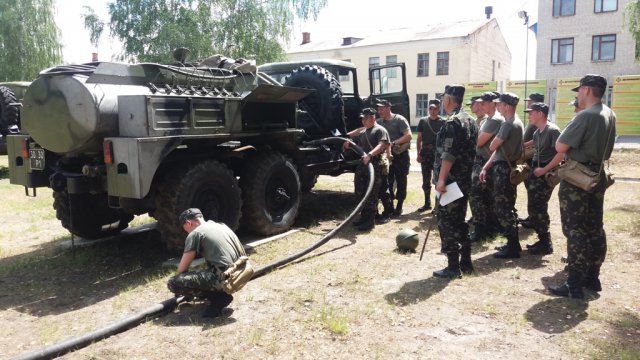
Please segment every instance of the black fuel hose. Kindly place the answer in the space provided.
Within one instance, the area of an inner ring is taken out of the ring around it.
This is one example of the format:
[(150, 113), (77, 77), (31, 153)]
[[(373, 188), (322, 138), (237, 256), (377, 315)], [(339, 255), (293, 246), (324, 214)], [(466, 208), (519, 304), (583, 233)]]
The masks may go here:
[(87, 346), (97, 341), (104, 339), (132, 328), (149, 319), (159, 316), (172, 310), (183, 301), (185, 297), (181, 296), (168, 299), (160, 303), (154, 305), (136, 314), (130, 316), (117, 322), (97, 330), (75, 338), (69, 339), (59, 343), (31, 352), (12, 358), (15, 360), (52, 359)]
[[(59, 343), (15, 357), (13, 360), (21, 360), (52, 359), (87, 346), (95, 342), (130, 329), (149, 319), (162, 315), (174, 309), (177, 305), (185, 300), (183, 296), (168, 299), (152, 306), (136, 314), (130, 316), (115, 323), (78, 337), (69, 339)], [(373, 164), (368, 163), (369, 183), (364, 196), (353, 211), (342, 223), (325, 235), (317, 242), (306, 249), (260, 268), (255, 271), (252, 280), (262, 276), (275, 269), (299, 258), (311, 252), (326, 243), (339, 231), (360, 211), (373, 188), (374, 174)], [(363, 150), (350, 140), (338, 137), (331, 137), (308, 142), (304, 146), (315, 146), (332, 144), (340, 147), (345, 141), (349, 142), (352, 149), (361, 156), (365, 154)]]

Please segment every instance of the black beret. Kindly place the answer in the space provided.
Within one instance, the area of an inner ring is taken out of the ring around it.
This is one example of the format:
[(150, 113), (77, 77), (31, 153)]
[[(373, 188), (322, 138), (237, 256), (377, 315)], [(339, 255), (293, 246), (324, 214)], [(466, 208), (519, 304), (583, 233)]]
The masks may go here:
[(549, 111), (549, 108), (547, 104), (539, 102), (531, 104), (531, 105), (529, 109), (525, 109), (524, 112), (529, 113), (527, 112), (536, 111), (540, 111), (544, 113), (546, 115), (548, 115)]
[(493, 101), (496, 102), (502, 102), (508, 105), (514, 106), (518, 106), (517, 105), (519, 101), (519, 98), (516, 94), (508, 92), (504, 92), (506, 93), (501, 94), (499, 98)]
[(197, 208), (190, 208), (188, 209), (183, 211), (179, 216), (179, 220), (180, 224), (183, 224), (188, 220), (194, 219), (199, 216), (202, 216), (202, 212)]
[(607, 84), (607, 82), (605, 78), (599, 75), (593, 74), (588, 74), (583, 77), (580, 81), (580, 85), (572, 89), (573, 91), (577, 92), (580, 87), (583, 86), (587, 86), (597, 88), (599, 88), (603, 90), (606, 90)]

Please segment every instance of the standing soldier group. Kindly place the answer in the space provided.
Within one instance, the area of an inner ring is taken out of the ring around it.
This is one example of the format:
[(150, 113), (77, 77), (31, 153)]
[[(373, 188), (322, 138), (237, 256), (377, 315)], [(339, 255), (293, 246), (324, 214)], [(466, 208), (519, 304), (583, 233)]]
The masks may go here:
[[(436, 201), (435, 210), (441, 241), (441, 250), (447, 257), (447, 268), (433, 272), (435, 277), (455, 278), (474, 272), (471, 257), (471, 243), (484, 240), (500, 232), (508, 239), (506, 245), (499, 247), (494, 257), (503, 259), (520, 258), (522, 250), (519, 239), (515, 206), (517, 190), (511, 179), (512, 170), (522, 159), (525, 146), (534, 146), (534, 156), (528, 163), (532, 168), (526, 180), (528, 219), (519, 219), (522, 224), (535, 230), (538, 240), (526, 247), (531, 254), (546, 255), (553, 253), (548, 206), (554, 187), (546, 178), (549, 172), (566, 159), (575, 160), (600, 175), (600, 180), (594, 189), (586, 191), (564, 180), (560, 183), (559, 198), (563, 233), (567, 238), (568, 280), (562, 285), (549, 287), (550, 292), (556, 295), (577, 298), (583, 298), (583, 287), (596, 292), (601, 290), (600, 269), (606, 254), (606, 237), (603, 227), (603, 201), (607, 183), (602, 163), (610, 158), (615, 137), (615, 113), (600, 101), (606, 90), (606, 80), (598, 75), (587, 75), (581, 79), (574, 103), (577, 114), (563, 132), (548, 119), (549, 108), (541, 94), (530, 94), (525, 112), (529, 114), (529, 124), (525, 130), (517, 114), (518, 96), (512, 93), (486, 92), (468, 102), (476, 120), (461, 109), (465, 88), (460, 85), (447, 85), (442, 100), (429, 101), (429, 116), (419, 121), (416, 159), (422, 168), (424, 203), (417, 212), (423, 212), (432, 208), (430, 177), (440, 197), (457, 184), (463, 196), (443, 205)], [(355, 223), (361, 231), (373, 228), (378, 199), (382, 200), (385, 210), (382, 215), (401, 215), (406, 193), (408, 168), (408, 151), (389, 151), (411, 140), (407, 119), (391, 112), (389, 101), (378, 101), (378, 125), (365, 123), (374, 109), (363, 110), (363, 123), (370, 134), (378, 134), (367, 140), (362, 129), (355, 130), (350, 136), (359, 138), (359, 145), (369, 153), (362, 158), (363, 166), (386, 152), (393, 158), (387, 186), (380, 190), (380, 184), (363, 209), (361, 220)], [(471, 208), (473, 232), (469, 232), (466, 221), (467, 199)], [(356, 174), (356, 183), (367, 184), (362, 171)], [(441, 105), (448, 116), (446, 120), (439, 116)], [(376, 165), (376, 176), (387, 179)]]

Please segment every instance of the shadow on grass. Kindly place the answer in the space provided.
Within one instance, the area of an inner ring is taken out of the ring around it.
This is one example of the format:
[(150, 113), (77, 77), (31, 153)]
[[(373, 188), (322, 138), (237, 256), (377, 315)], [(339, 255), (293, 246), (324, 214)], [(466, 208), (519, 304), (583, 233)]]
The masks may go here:
[(93, 246), (71, 249), (62, 247), (59, 241), (51, 242), (34, 251), (2, 259), (2, 268), (0, 268), (0, 285), (3, 290), (0, 296), (0, 310), (13, 310), (39, 317), (64, 313), (91, 305), (165, 276), (169, 270), (161, 268), (161, 263), (171, 256), (160, 241), (159, 235), (155, 230), (143, 233), (113, 238)]

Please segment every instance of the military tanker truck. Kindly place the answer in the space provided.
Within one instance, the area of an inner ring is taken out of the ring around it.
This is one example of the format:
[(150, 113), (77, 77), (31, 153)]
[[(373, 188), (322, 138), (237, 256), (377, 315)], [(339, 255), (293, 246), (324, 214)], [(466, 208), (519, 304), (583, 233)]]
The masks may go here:
[[(38, 187), (50, 187), (53, 191), (53, 206), (62, 225), (72, 233), (89, 240), (116, 234), (126, 228), (135, 215), (147, 213), (156, 218), (164, 242), (171, 248), (181, 249), (184, 236), (176, 217), (184, 208), (199, 207), (206, 218), (224, 222), (232, 228), (263, 235), (275, 234), (291, 227), (297, 215), (301, 198), (301, 179), (312, 179), (319, 173), (339, 174), (350, 168), (341, 150), (323, 145), (305, 146), (304, 140), (315, 140), (297, 125), (297, 117), (304, 99), (316, 89), (285, 86), (250, 67), (234, 66), (234, 61), (224, 58), (214, 63), (126, 64), (105, 62), (55, 67), (41, 72), (26, 91), (21, 112), (22, 134), (8, 136), (10, 183), (24, 186), (26, 195), (35, 196)], [(337, 113), (319, 126), (338, 136), (345, 130), (341, 97), (321, 99), (314, 99), (330, 106), (307, 106), (311, 112), (329, 109)], [(327, 83), (335, 82), (331, 75), (319, 69)]]

